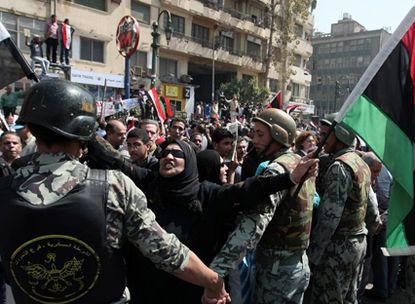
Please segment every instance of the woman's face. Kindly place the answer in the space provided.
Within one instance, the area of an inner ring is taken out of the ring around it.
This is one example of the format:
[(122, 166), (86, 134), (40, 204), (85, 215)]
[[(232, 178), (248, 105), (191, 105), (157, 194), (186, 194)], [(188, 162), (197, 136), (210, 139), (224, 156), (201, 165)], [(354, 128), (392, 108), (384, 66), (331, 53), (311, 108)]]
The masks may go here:
[(227, 165), (223, 162), (223, 158), (221, 156), (220, 159), (221, 163), (220, 165), (219, 180), (222, 184), (226, 184), (227, 182), (227, 173), (228, 169)]
[(304, 141), (302, 145), (303, 149), (303, 151), (308, 151), (315, 146), (316, 142), (314, 138), (315, 137), (309, 136), (304, 140)]
[(160, 175), (166, 178), (175, 176), (179, 174), (184, 171), (185, 165), (185, 156), (182, 150), (179, 145), (175, 144), (169, 144), (162, 152), (161, 154), (159, 170)]

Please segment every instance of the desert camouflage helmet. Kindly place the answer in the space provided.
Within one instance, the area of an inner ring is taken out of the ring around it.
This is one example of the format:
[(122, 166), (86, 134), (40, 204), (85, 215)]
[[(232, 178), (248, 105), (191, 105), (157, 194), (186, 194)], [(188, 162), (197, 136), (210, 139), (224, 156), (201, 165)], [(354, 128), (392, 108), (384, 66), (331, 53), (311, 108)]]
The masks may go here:
[[(353, 132), (346, 127), (340, 123), (338, 123), (334, 128), (335, 135), (337, 139), (343, 143), (348, 146), (352, 145), (355, 139), (355, 136)], [(324, 118), (320, 120), (320, 124), (331, 126), (332, 125), (334, 120), (337, 115), (337, 113), (329, 113), (331, 114), (326, 114)]]
[(266, 109), (257, 116), (253, 118), (253, 121), (258, 121), (263, 123), (270, 128), (271, 135), (274, 140), (286, 147), (290, 147), (293, 142), (295, 138), (296, 132), (296, 124), (294, 120), (290, 115), (283, 111), (278, 109)]

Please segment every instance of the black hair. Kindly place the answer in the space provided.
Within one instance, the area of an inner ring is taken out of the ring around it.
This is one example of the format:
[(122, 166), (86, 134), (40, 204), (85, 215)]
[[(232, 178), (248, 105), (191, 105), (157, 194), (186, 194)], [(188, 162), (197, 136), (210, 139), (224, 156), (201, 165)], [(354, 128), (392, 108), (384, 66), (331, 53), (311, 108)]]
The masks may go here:
[(5, 132), (1, 134), (0, 139), (0, 143), (3, 144), (3, 139), (4, 141), (5, 136), (10, 134), (14, 136), (19, 139), (20, 144), (22, 144), (21, 138), (14, 132), (10, 131), (5, 131)]
[(228, 130), (225, 128), (218, 128), (214, 130), (211, 136), (213, 142), (219, 143), (222, 140), (226, 138), (229, 138), (234, 139), (234, 135)]
[(134, 128), (130, 130), (127, 135), (127, 139), (132, 138), (137, 138), (143, 142), (145, 144), (146, 144), (150, 141), (149, 140), (148, 134), (144, 129)]
[(185, 120), (181, 118), (176, 117), (174, 118), (170, 121), (169, 127), (170, 127), (174, 124), (172, 123), (178, 122), (183, 123), (186, 129), (187, 125), (187, 124), (186, 120)]

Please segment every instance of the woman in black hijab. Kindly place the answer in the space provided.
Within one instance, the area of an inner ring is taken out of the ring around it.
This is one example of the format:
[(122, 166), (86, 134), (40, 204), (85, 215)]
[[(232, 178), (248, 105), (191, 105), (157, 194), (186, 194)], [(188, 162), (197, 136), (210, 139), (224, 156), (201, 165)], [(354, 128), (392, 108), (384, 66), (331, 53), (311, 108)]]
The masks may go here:
[[(205, 264), (209, 264), (219, 252), (222, 259), (226, 261), (225, 265), (221, 264), (215, 270), (223, 277), (237, 265), (244, 254), (244, 250), (259, 240), (267, 223), (262, 222), (276, 207), (269, 203), (269, 194), (294, 186), (291, 177), (298, 181), (311, 164), (310, 160), (297, 168), (290, 174), (274, 176), (248, 178), (244, 183), (232, 185), (220, 185), (207, 181), (199, 182), (195, 152), (187, 143), (179, 140), (167, 141), (160, 155), (159, 168), (158, 172), (144, 169), (123, 162), (119, 167), (125, 173), (143, 190), (148, 199), (148, 206), (156, 215), (158, 223), (168, 232), (176, 234), (178, 238), (198, 255)], [(199, 303), (203, 290), (197, 287), (183, 282), (168, 274), (158, 270), (139, 253), (137, 249), (132, 248), (127, 262), (128, 284), (132, 297), (131, 303), (186, 304)], [(234, 238), (238, 239), (238, 247), (235, 252), (235, 246), (228, 246), (220, 251), (229, 233), (228, 228), (233, 216), (237, 211), (243, 214), (239, 227), (230, 236), (227, 242), (235, 244)], [(109, 156), (107, 152), (100, 150), (98, 155), (106, 157), (101, 160), (113, 165), (116, 161)], [(313, 174), (317, 171), (314, 167)]]
[(199, 181), (202, 182), (206, 180), (217, 184), (221, 184), (225, 183), (221, 180), (221, 170), (227, 171), (227, 168), (223, 168), (227, 166), (223, 163), (219, 153), (214, 150), (205, 150), (197, 153), (197, 166), (199, 177)]

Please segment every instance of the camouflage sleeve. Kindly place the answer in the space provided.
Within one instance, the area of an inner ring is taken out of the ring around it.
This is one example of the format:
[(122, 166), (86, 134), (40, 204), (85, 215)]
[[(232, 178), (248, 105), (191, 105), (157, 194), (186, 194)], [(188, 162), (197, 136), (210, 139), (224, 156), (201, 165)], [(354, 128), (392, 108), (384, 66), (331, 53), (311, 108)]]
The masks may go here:
[(155, 215), (147, 206), (146, 198), (142, 191), (134, 185), (133, 181), (119, 171), (110, 171), (108, 179), (109, 184), (107, 222), (108, 227), (107, 232), (108, 240), (112, 246), (120, 247), (123, 239), (127, 239), (133, 244), (148, 258), (154, 263), (156, 267), (171, 273), (178, 270), (184, 270), (189, 258), (189, 249), (179, 241), (174, 234), (169, 234), (159, 226), (155, 219)]
[(335, 231), (340, 221), (348, 195), (348, 193), (352, 186), (352, 177), (350, 172), (342, 163), (335, 161), (328, 169), (325, 176), (325, 184), (326, 188), (318, 208), (316, 224), (312, 231), (310, 241), (310, 245), (308, 249), (308, 256), (311, 263), (318, 266), (326, 247), (328, 246)]
[(380, 224), (380, 217), (376, 195), (372, 187), (370, 187), (369, 192), (366, 215), (365, 219), (366, 227), (371, 235), (374, 235), (378, 228)]
[(246, 254), (247, 249), (255, 248), (262, 236), (268, 224), (271, 220), (275, 210), (275, 205), (268, 204), (270, 205), (265, 206), (265, 211), (258, 214), (252, 214), (242, 215), (235, 230), (229, 235), (227, 241), (211, 263), (210, 268), (219, 274), (223, 278), (231, 271), (237, 268), (238, 265)]
[[(236, 227), (233, 232), (229, 235), (227, 240), (221, 250), (210, 264), (210, 268), (219, 274), (223, 278), (231, 271), (237, 268), (238, 265), (246, 254), (247, 249), (255, 248), (259, 242), (266, 228), (274, 215), (276, 208), (282, 200), (288, 191), (284, 190), (271, 195), (270, 196), (271, 204), (266, 204), (262, 210), (256, 213), (242, 215), (238, 222)], [(285, 173), (285, 169), (276, 163), (275, 166), (271, 166), (265, 171), (264, 175), (279, 174)]]

